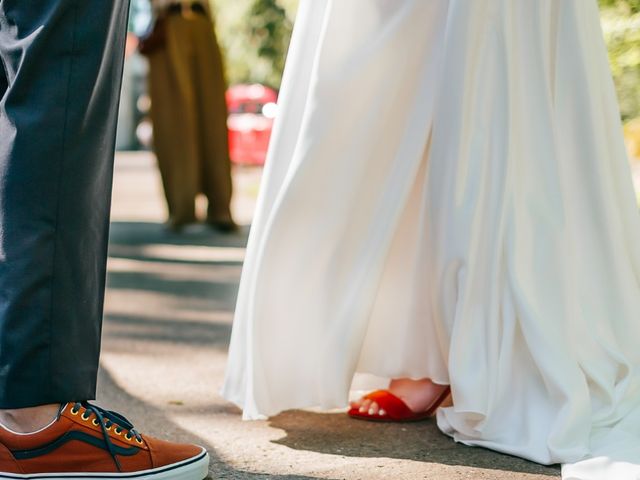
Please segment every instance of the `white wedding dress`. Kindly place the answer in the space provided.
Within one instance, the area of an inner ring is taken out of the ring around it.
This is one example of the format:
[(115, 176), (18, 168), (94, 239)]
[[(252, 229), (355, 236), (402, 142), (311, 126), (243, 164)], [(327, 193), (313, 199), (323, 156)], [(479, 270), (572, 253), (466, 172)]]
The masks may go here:
[(224, 395), (243, 409), (245, 418), (262, 418), (293, 407), (345, 407), (354, 372), (366, 372), (382, 377), (427, 377), (452, 387), (455, 406), (438, 411), (438, 427), (459, 442), (486, 447), (543, 463), (564, 463), (564, 480), (636, 480), (640, 478), (640, 224), (595, 0), (302, 0), (290, 50), (277, 121), (241, 283)]

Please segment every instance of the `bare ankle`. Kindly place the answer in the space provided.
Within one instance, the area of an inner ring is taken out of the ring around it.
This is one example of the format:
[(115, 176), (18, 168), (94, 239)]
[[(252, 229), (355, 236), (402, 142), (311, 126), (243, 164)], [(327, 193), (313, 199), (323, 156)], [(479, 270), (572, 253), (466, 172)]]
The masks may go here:
[(50, 404), (34, 407), (15, 409), (8, 409), (0, 410), (0, 424), (7, 429), (19, 433), (32, 433), (44, 428), (53, 422), (56, 418), (59, 412), (60, 404)]
[(428, 409), (447, 387), (433, 383), (430, 379), (425, 379), (415, 380), (407, 378), (393, 379), (390, 384), (389, 390), (403, 400), (412, 411), (422, 411)]

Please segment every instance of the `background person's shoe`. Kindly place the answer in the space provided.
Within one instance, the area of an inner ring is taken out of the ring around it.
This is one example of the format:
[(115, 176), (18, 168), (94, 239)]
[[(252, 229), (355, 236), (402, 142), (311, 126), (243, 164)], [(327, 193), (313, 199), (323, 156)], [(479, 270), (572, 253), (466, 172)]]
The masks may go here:
[(213, 229), (221, 233), (235, 233), (239, 231), (239, 226), (232, 220), (218, 220), (220, 221), (212, 220), (207, 220), (207, 225)]
[(55, 422), (40, 431), (28, 434), (16, 433), (0, 426), (0, 478), (19, 479), (64, 479), (129, 478), (137, 480), (203, 480), (208, 474), (209, 457), (204, 448), (198, 446), (172, 443), (139, 434), (130, 422), (120, 415), (88, 403), (82, 402), (63, 406)]

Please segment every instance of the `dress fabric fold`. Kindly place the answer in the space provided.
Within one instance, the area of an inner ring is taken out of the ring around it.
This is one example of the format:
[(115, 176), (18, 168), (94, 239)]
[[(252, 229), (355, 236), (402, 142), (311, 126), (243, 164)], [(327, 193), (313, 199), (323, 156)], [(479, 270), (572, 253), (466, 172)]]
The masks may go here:
[(294, 407), (345, 407), (354, 373), (368, 373), (387, 378), (427, 378), (452, 387), (455, 406), (439, 410), (438, 427), (457, 441), (520, 456), (543, 464), (562, 463), (564, 480), (638, 480), (640, 472), (640, 224), (623, 140), (617, 103), (595, 0), (349, 0), (302, 0), (286, 67), (277, 120), (244, 265), (223, 395), (243, 408), (245, 419), (263, 418)]

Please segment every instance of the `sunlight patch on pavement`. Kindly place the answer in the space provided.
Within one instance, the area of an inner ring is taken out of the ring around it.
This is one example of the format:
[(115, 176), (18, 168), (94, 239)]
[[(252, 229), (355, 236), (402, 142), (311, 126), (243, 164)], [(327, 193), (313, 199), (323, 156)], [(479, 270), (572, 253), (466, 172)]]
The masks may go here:
[[(116, 248), (112, 247), (110, 253), (118, 255), (128, 255), (159, 260), (163, 260), (210, 263), (215, 262), (244, 262), (246, 249), (239, 247), (220, 247), (193, 245), (177, 245), (155, 244), (149, 244), (147, 245), (124, 248), (120, 247)], [(110, 264), (115, 259), (111, 257)]]

